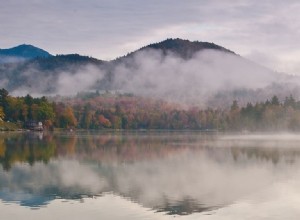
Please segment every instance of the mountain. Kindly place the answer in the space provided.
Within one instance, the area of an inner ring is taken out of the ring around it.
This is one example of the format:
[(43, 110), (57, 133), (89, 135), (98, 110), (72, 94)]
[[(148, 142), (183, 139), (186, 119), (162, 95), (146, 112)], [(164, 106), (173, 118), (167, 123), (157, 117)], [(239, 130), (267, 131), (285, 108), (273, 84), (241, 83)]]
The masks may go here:
[[(184, 40), (178, 39), (169, 39), (156, 43), (150, 44), (115, 60), (110, 62), (109, 77), (112, 89), (134, 94), (159, 98), (191, 104), (217, 107), (231, 104), (233, 96), (243, 104), (255, 100), (262, 101), (270, 98), (263, 95), (259, 96), (257, 92), (265, 89), (270, 90), (273, 84), (281, 81), (286, 75), (277, 73), (269, 69), (244, 58), (232, 51), (214, 43)], [(263, 92), (263, 94), (269, 94), (269, 92)]]
[(214, 107), (230, 105), (234, 98), (242, 104), (249, 102), (264, 101), (272, 95), (287, 96), (294, 93), (296, 98), (300, 98), (300, 77), (292, 77), (285, 74), (280, 74), (252, 62), (221, 46), (212, 43), (174, 39), (168, 39), (163, 41), (145, 46), (124, 56), (111, 61), (103, 61), (90, 57), (74, 54), (53, 56), (46, 52), (43, 56), (27, 58), (19, 47), (19, 52), (9, 53), (24, 57), (23, 62), (5, 63), (0, 64), (0, 88), (4, 88), (14, 95), (38, 94), (49, 95), (59, 94), (64, 95), (74, 95), (79, 92), (99, 90), (111, 90), (143, 96), (196, 105), (212, 106)]
[(63, 78), (67, 81), (66, 76), (70, 79), (75, 75), (82, 74), (82, 81), (87, 78), (90, 71), (87, 67), (92, 66), (97, 70), (94, 71), (99, 71), (99, 67), (103, 65), (104, 61), (99, 60), (87, 56), (83, 56), (76, 54), (69, 54), (67, 55), (60, 55), (44, 57), (39, 57), (22, 62), (6, 63), (0, 65), (0, 87), (5, 87), (9, 92), (18, 91), (16, 95), (24, 95), (25, 93), (42, 94), (54, 94), (58, 91), (59, 81)]
[[(123, 57), (117, 59), (110, 62), (98, 60), (94, 58), (75, 54), (53, 56), (46, 51), (30, 45), (21, 45), (10, 49), (0, 50), (0, 56), (17, 57), (24, 62), (18, 62), (2, 63), (0, 66), (0, 80), (1, 78), (0, 87), (4, 87), (10, 91), (22, 90), (22, 92), (52, 94), (56, 93), (60, 83), (59, 80), (67, 75), (71, 78), (76, 75), (78, 78), (87, 79), (92, 76), (96, 79), (91, 81), (95, 84), (90, 86), (90, 89), (107, 90), (123, 90), (114, 81), (117, 67), (121, 64), (126, 63), (130, 66), (135, 63), (131, 60), (140, 53), (147, 53), (149, 50), (161, 52), (163, 56), (167, 56), (172, 53), (174, 55), (185, 59), (189, 59), (195, 54), (200, 51), (209, 49), (234, 54), (233, 52), (215, 44), (204, 42), (192, 42), (187, 40), (175, 39), (168, 39), (164, 41), (146, 46)], [(96, 77), (94, 72), (100, 72), (104, 72), (103, 76)], [(92, 75), (90, 68), (93, 68)], [(73, 89), (77, 92), (76, 87)]]
[(25, 44), (23, 44), (12, 48), (6, 49), (0, 49), (0, 62), (4, 63), (7, 62), (12, 62), (20, 60), (24, 61), (25, 60), (32, 59), (40, 57), (48, 57), (52, 56), (51, 54), (44, 50), (34, 46)]
[(180, 39), (179, 38), (173, 39), (171, 38), (157, 43), (153, 43), (143, 47), (133, 52), (129, 53), (125, 56), (116, 59), (116, 61), (119, 61), (125, 58), (128, 58), (133, 56), (136, 54), (144, 51), (155, 50), (161, 51), (163, 55), (174, 55), (180, 57), (184, 59), (189, 59), (191, 58), (197, 53), (204, 50), (214, 50), (232, 54), (236, 54), (234, 52), (227, 49), (221, 46), (217, 45), (213, 43), (206, 42), (192, 41)]
[(137, 51), (139, 51), (147, 49), (157, 49), (162, 51), (165, 55), (171, 52), (172, 53), (181, 57), (185, 59), (189, 59), (190, 58), (196, 53), (203, 50), (216, 50), (228, 53), (230, 53), (234, 54), (235, 53), (225, 48), (220, 46), (213, 43), (205, 42), (194, 41), (192, 42), (188, 40), (185, 40), (177, 38), (175, 39), (168, 39), (158, 43), (154, 43), (142, 48)]

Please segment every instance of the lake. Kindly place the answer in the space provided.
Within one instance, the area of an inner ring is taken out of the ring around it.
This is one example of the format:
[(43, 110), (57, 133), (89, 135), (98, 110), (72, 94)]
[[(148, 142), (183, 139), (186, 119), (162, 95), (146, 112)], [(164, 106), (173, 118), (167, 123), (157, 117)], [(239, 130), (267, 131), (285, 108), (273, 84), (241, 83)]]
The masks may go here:
[(300, 134), (229, 134), (210, 132), (158, 132), (152, 131), (120, 132), (80, 132), (42, 133), (26, 132), (0, 133), (0, 219), (28, 219), (32, 220), (65, 219), (125, 219), (131, 220), (164, 219), (226, 219), (230, 220), (251, 219), (300, 219)]

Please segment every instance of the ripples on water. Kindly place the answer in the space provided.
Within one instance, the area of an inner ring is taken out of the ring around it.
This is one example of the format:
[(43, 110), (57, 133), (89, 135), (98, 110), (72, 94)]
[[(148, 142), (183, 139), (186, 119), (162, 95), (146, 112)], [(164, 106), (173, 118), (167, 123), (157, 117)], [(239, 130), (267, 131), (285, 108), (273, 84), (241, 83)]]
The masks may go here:
[(300, 215), (300, 188), (299, 158), (300, 152), (300, 138), (297, 134), (233, 135), (193, 132), (141, 132), (91, 133), (84, 132), (80, 133), (0, 133), (0, 219), (52, 219), (54, 211), (57, 219), (69, 218), (74, 219), (167, 219), (175, 217), (182, 219), (242, 219), (246, 216), (250, 219), (298, 219)]

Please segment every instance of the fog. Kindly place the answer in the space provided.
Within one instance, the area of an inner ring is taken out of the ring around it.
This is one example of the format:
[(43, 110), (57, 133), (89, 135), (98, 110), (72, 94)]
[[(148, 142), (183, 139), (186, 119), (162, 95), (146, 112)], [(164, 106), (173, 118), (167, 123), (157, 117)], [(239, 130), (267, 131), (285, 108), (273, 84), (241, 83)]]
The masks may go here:
[(115, 171), (117, 175), (118, 191), (128, 196), (135, 195), (134, 199), (148, 207), (164, 208), (165, 205), (176, 205), (184, 204), (186, 200), (194, 201), (195, 205), (211, 208), (227, 206), (232, 204), (240, 200), (250, 198), (259, 192), (265, 190), (274, 183), (280, 183), (285, 184), (286, 180), (292, 176), (295, 181), (300, 181), (300, 177), (297, 171), (299, 164), (290, 165), (281, 160), (278, 164), (273, 164), (272, 160), (268, 161), (261, 159), (249, 158), (245, 155), (241, 155), (237, 161), (227, 152), (213, 152), (205, 151), (203, 152), (191, 152), (184, 155), (177, 155), (161, 161), (142, 162), (123, 168), (121, 167)]
[(19, 57), (15, 56), (12, 56), (0, 55), (0, 64), (3, 63), (13, 63), (22, 62), (26, 61), (26, 58)]
[(58, 161), (53, 161), (47, 165), (41, 163), (37, 163), (33, 166), (26, 164), (18, 164), (13, 167), (12, 171), (8, 173), (3, 170), (0, 170), (0, 184), (1, 198), (7, 201), (15, 201), (23, 205), (28, 206), (32, 205), (37, 206), (43, 205), (49, 200), (51, 200), (58, 195), (65, 198), (74, 198), (83, 194), (88, 195), (93, 195), (103, 190), (107, 184), (105, 180), (98, 175), (94, 170), (87, 166), (81, 165), (78, 161), (70, 160), (56, 160)]
[(73, 95), (77, 93), (85, 91), (89, 91), (95, 84), (95, 82), (99, 81), (104, 78), (104, 73), (102, 73), (99, 69), (92, 65), (89, 65), (84, 68), (80, 70), (75, 72), (75, 74), (70, 73), (68, 72), (64, 72), (60, 74), (59, 74), (55, 91), (57, 91), (54, 93), (61, 95)]
[[(70, 155), (63, 154), (54, 156), (47, 163), (35, 161), (32, 165), (15, 161), (9, 170), (0, 169), (0, 207), (2, 211), (0, 217), (14, 216), (14, 219), (22, 219), (25, 213), (33, 219), (49, 219), (49, 213), (56, 213), (57, 219), (63, 219), (68, 213), (74, 219), (82, 219), (82, 216), (91, 219), (107, 218), (112, 219), (170, 219), (176, 217), (180, 219), (245, 219), (297, 219), (300, 213), (299, 206), (300, 160), (299, 135), (290, 133), (278, 134), (209, 134), (189, 132), (178, 133), (122, 134), (109, 134), (81, 135), (79, 139), (84, 139)], [(60, 152), (65, 152), (61, 145), (66, 142), (66, 136), (62, 135), (63, 142), (59, 142)], [(91, 142), (90, 138), (95, 139), (99, 138), (98, 142)], [(102, 137), (106, 142), (101, 141)]]
[[(274, 95), (278, 95), (281, 99), (293, 93), (296, 97), (300, 97), (299, 78), (284, 74), (276, 73), (234, 54), (222, 52), (215, 50), (204, 50), (195, 54), (189, 59), (181, 58), (179, 55), (170, 53), (164, 54), (159, 50), (145, 49), (134, 53), (126, 57), (97, 66), (92, 64), (80, 66), (73, 65), (64, 67), (63, 71), (55, 70), (55, 72), (43, 72), (37, 67), (33, 65), (25, 71), (21, 73), (19, 80), (23, 80), (20, 85), (14, 85), (11, 91), (13, 95), (23, 95), (27, 93), (38, 95), (74, 95), (79, 92), (100, 90), (110, 90), (127, 93), (131, 93), (135, 95), (158, 98), (181, 103), (204, 106), (222, 105), (235, 99), (239, 100), (243, 103), (257, 101), (262, 101)], [(9, 86), (12, 82), (3, 79), (2, 84)]]
[[(54, 72), (43, 72), (38, 68), (36, 66), (32, 65), (25, 71), (21, 73), (20, 78), (24, 81), (16, 89), (12, 90), (11, 94), (18, 96), (23, 96), (29, 94), (33, 96), (50, 96), (54, 95), (71, 96), (75, 95), (79, 92), (84, 91), (88, 91), (94, 86), (96, 82), (102, 79), (105, 73), (100, 69), (94, 65), (90, 64), (89, 65), (77, 66), (67, 66), (65, 70), (61, 71), (56, 69)], [(8, 85), (9, 81), (7, 80), (4, 85), (4, 87)]]
[[(15, 164), (9, 172), (0, 169), (0, 198), (5, 201), (20, 201), (25, 206), (35, 197), (50, 198), (54, 195), (59, 198), (74, 198), (97, 195), (110, 192), (138, 203), (145, 207), (166, 211), (173, 206), (185, 206), (186, 204), (209, 211), (216, 208), (231, 206), (240, 201), (255, 199), (261, 199), (260, 192), (266, 192), (274, 187), (289, 187), (291, 179), (294, 184), (300, 182), (299, 164), (299, 152), (293, 143), (283, 142), (278, 146), (269, 136), (264, 138), (253, 136), (245, 135), (241, 136), (222, 136), (216, 139), (204, 139), (203, 142), (196, 143), (183, 151), (168, 154), (163, 157), (157, 157), (129, 162), (116, 163), (115, 161), (103, 163), (88, 162), (65, 158), (53, 159), (47, 164), (38, 162), (31, 166), (24, 164)], [(286, 140), (285, 137), (274, 140)], [(299, 139), (294, 138), (299, 144)], [(199, 143), (200, 147), (195, 148)]]
[(115, 70), (115, 79), (113, 83), (114, 87), (134, 94), (162, 98), (173, 101), (179, 101), (194, 104), (192, 103), (201, 104), (205, 103), (219, 92), (227, 91), (231, 91), (239, 89), (251, 89), (255, 90), (260, 88), (264, 88), (278, 80), (279, 75), (272, 72), (247, 61), (236, 55), (212, 50), (206, 50), (196, 54), (192, 58), (187, 60), (174, 55), (174, 54), (163, 55), (160, 51), (148, 50), (139, 52), (132, 57), (117, 66)]

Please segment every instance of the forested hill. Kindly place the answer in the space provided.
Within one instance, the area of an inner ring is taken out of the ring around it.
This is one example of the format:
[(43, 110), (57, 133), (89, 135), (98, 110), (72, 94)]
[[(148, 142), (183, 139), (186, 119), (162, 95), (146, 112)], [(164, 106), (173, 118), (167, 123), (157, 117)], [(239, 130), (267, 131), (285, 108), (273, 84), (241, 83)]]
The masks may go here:
[(264, 102), (254, 103), (249, 103), (244, 107), (240, 107), (238, 101), (233, 101), (230, 108), (217, 109), (196, 107), (184, 108), (182, 106), (162, 100), (127, 95), (99, 94), (95, 93), (85, 97), (69, 98), (60, 100), (56, 97), (53, 102), (48, 101), (45, 97), (39, 98), (34, 98), (29, 95), (22, 97), (11, 97), (5, 89), (0, 89), (0, 130), (4, 130), (8, 121), (17, 125), (21, 128), (26, 128), (29, 121), (42, 122), (45, 129), (61, 128), (72, 129), (76, 128), (81, 129), (164, 129), (171, 130), (175, 129), (210, 130), (241, 131), (245, 130), (250, 131), (300, 131), (300, 101), (295, 100), (292, 96), (286, 97), (281, 103), (276, 95)]
[(52, 55), (46, 51), (32, 45), (23, 44), (12, 48), (6, 49), (0, 49), (0, 63), (3, 63), (13, 61), (13, 59), (15, 59), (14, 61), (17, 61), (17, 59), (25, 60), (32, 59), (40, 57), (51, 57)]
[(154, 49), (159, 49), (164, 51), (164, 53), (165, 53), (169, 51), (173, 52), (185, 58), (190, 58), (193, 54), (198, 52), (202, 50), (208, 49), (217, 50), (234, 54), (234, 52), (213, 43), (205, 42), (194, 41), (192, 42), (188, 40), (185, 40), (177, 38), (175, 39), (168, 39), (158, 43), (154, 43), (140, 49), (141, 50), (149, 48)]
[(60, 55), (45, 57), (40, 57), (33, 59), (27, 60), (26, 62), (10, 63), (0, 64), (0, 78), (3, 84), (0, 83), (1, 86), (6, 88), (9, 91), (18, 91), (23, 89), (27, 92), (24, 93), (43, 94), (54, 94), (57, 90), (59, 79), (66, 74), (71, 77), (77, 73), (86, 73), (86, 78), (88, 78), (88, 72), (85, 68), (90, 65), (98, 68), (106, 62), (91, 57), (78, 55), (79, 54), (69, 54), (67, 55)]
[[(21, 96), (28, 94), (36, 96), (63, 95), (75, 95), (80, 92), (91, 91), (107, 91), (128, 93), (147, 98), (159, 98), (169, 101), (202, 106), (219, 107), (229, 106), (235, 98), (244, 106), (248, 102), (264, 101), (272, 95), (277, 95), (281, 100), (286, 96), (293, 94), (295, 98), (300, 99), (300, 78), (277, 73), (254, 63), (221, 46), (212, 43), (184, 40), (178, 39), (169, 39), (156, 43), (150, 44), (126, 55), (111, 61), (104, 61), (78, 54), (58, 55), (53, 56), (46, 52), (44, 56), (40, 56), (14, 62), (5, 63), (0, 61), (0, 88), (6, 88), (12, 95)], [(19, 55), (24, 55), (21, 49), (17, 46)], [(24, 45), (29, 50), (32, 46)]]
[(173, 39), (170, 38), (163, 41), (157, 43), (153, 43), (143, 47), (133, 52), (129, 53), (125, 56), (116, 59), (117, 61), (121, 60), (125, 58), (131, 57), (137, 53), (144, 51), (151, 50), (157, 50), (161, 51), (164, 55), (172, 54), (176, 56), (180, 57), (184, 59), (190, 59), (197, 53), (204, 50), (214, 50), (227, 53), (234, 54), (236, 54), (234, 52), (221, 46), (217, 45), (213, 43), (207, 42), (192, 41), (180, 39), (179, 38)]
[[(114, 87), (112, 82), (115, 68), (121, 63), (125, 61), (123, 58), (127, 58), (137, 53), (151, 49), (160, 52), (166, 55), (170, 53), (179, 57), (187, 59), (196, 53), (205, 49), (212, 49), (218, 51), (228, 52), (233, 54), (233, 52), (212, 43), (202, 42), (192, 42), (187, 40), (175, 39), (168, 39), (158, 43), (151, 44), (140, 49), (125, 56), (109, 62), (96, 59), (92, 57), (84, 56), (77, 54), (59, 55), (53, 56), (49, 53), (39, 48), (29, 45), (21, 45), (14, 48), (0, 50), (0, 87), (5, 87), (9, 92), (18, 91), (14, 93), (19, 95), (19, 91), (25, 91), (20, 95), (31, 94), (55, 94), (59, 93), (58, 88), (61, 84), (59, 80), (65, 76), (66, 74), (70, 76), (80, 75), (82, 81), (89, 80), (95, 83), (87, 86), (86, 90), (108, 90), (112, 89), (121, 90), (123, 89)], [(24, 59), (14, 59), (13, 62), (4, 62), (7, 57), (14, 58), (16, 57)], [(90, 79), (91, 75), (90, 67), (94, 67), (92, 75), (97, 79)], [(76, 85), (74, 88), (74, 94), (81, 91), (76, 90)], [(1, 52), (3, 55), (1, 58)]]
[(103, 64), (105, 62), (91, 57), (86, 56), (82, 56), (78, 54), (68, 54), (66, 55), (59, 55), (47, 57), (40, 57), (33, 59), (29, 60), (28, 62), (24, 63), (18, 66), (21, 68), (17, 71), (23, 72), (29, 69), (29, 68), (33, 69), (50, 73), (57, 73), (57, 71), (65, 70), (66, 71), (72, 70), (73, 71), (76, 69), (89, 64), (98, 66)]

